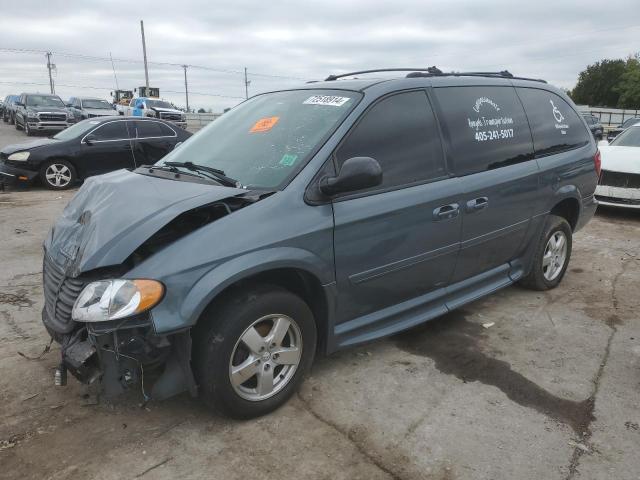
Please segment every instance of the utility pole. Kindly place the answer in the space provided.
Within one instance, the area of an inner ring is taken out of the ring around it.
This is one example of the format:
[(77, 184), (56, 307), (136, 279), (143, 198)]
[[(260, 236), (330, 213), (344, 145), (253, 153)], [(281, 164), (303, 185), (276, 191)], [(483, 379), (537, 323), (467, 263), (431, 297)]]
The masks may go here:
[(186, 108), (188, 114), (189, 112), (189, 103), (188, 90), (187, 75), (187, 71), (188, 65), (184, 64), (186, 65), (182, 65), (182, 66), (184, 70), (185, 93), (186, 101)]
[(109, 52), (114, 76), (116, 86), (116, 90), (119, 90), (119, 87), (117, 77), (113, 60), (111, 52)]
[(245, 92), (245, 96), (247, 100), (248, 98), (248, 87), (251, 82), (251, 81), (248, 80), (247, 73), (247, 69), (245, 66), (244, 71), (244, 76)]
[(142, 40), (143, 52), (144, 63), (145, 73), (145, 84), (148, 90), (149, 86), (149, 81), (148, 68), (147, 61), (146, 46), (143, 20), (141, 20), (140, 23)]
[(52, 76), (52, 71), (55, 67), (55, 65), (51, 63), (51, 57), (52, 53), (47, 51), (46, 55), (47, 59), (47, 66), (49, 78), (50, 86), (50, 90), (51, 94), (55, 94), (54, 84)]

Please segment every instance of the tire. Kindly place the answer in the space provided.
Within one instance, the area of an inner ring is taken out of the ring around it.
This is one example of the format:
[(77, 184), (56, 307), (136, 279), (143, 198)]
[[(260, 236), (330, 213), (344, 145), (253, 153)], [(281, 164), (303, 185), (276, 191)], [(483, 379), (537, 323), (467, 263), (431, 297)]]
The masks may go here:
[(11, 125), (15, 124), (15, 116), (11, 114), (7, 117), (9, 117), (9, 124)]
[(25, 123), (24, 128), (25, 134), (28, 136), (33, 136), (34, 133), (29, 126), (28, 123)]
[(564, 276), (569, 263), (572, 249), (572, 230), (566, 219), (555, 215), (549, 215), (542, 235), (535, 251), (531, 270), (528, 275), (521, 280), (521, 284), (530, 289), (542, 291), (556, 288)]
[(75, 169), (71, 163), (62, 159), (55, 159), (48, 161), (41, 167), (39, 175), (44, 186), (53, 190), (62, 190), (67, 189), (73, 186), (77, 179), (77, 175)]
[[(263, 285), (236, 291), (208, 308), (192, 333), (194, 340), (193, 366), (202, 399), (206, 405), (218, 412), (234, 418), (245, 419), (257, 417), (271, 412), (283, 405), (294, 393), (312, 364), (316, 348), (317, 334), (313, 315), (307, 304), (301, 299), (287, 290), (276, 286)], [(275, 334), (277, 338), (271, 343), (269, 337)], [(268, 378), (273, 378), (273, 384), (269, 384)]]
[(14, 117), (14, 121), (15, 129), (18, 130), (22, 130), (22, 127), (20, 126), (18, 122), (17, 117)]

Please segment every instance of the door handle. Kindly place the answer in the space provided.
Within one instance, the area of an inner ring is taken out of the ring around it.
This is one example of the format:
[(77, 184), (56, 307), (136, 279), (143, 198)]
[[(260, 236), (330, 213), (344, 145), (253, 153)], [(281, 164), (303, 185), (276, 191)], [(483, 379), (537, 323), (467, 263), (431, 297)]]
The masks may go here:
[(459, 204), (453, 203), (436, 208), (433, 212), (433, 219), (436, 221), (445, 220), (457, 217), (459, 213)]
[(481, 210), (489, 206), (488, 197), (478, 197), (478, 198), (468, 201), (466, 205), (466, 212), (471, 213)]

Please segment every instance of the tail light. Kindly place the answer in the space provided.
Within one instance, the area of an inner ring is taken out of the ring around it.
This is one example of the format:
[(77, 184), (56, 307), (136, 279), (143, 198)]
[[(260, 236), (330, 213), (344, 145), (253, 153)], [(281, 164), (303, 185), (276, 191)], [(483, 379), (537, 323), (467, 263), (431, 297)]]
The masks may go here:
[(601, 153), (599, 148), (594, 156), (594, 166), (596, 173), (599, 179), (601, 172)]

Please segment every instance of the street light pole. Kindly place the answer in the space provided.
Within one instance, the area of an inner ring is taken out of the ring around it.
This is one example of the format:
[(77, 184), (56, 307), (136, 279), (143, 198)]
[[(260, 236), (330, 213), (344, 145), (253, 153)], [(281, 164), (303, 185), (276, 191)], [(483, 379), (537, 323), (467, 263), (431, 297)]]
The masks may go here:
[(47, 59), (47, 66), (49, 78), (50, 86), (50, 93), (53, 94), (55, 93), (54, 84), (52, 76), (52, 68), (56, 68), (51, 64), (51, 57), (52, 53), (47, 51), (46, 55)]
[(186, 65), (182, 65), (184, 72), (185, 93), (186, 101), (186, 108), (188, 114), (189, 112), (189, 105), (188, 88), (187, 75), (187, 71), (188, 65), (184, 64)]
[(149, 81), (148, 68), (147, 61), (146, 46), (143, 20), (141, 20), (140, 23), (142, 40), (143, 52), (144, 63), (145, 75), (145, 84), (148, 91), (149, 88)]

